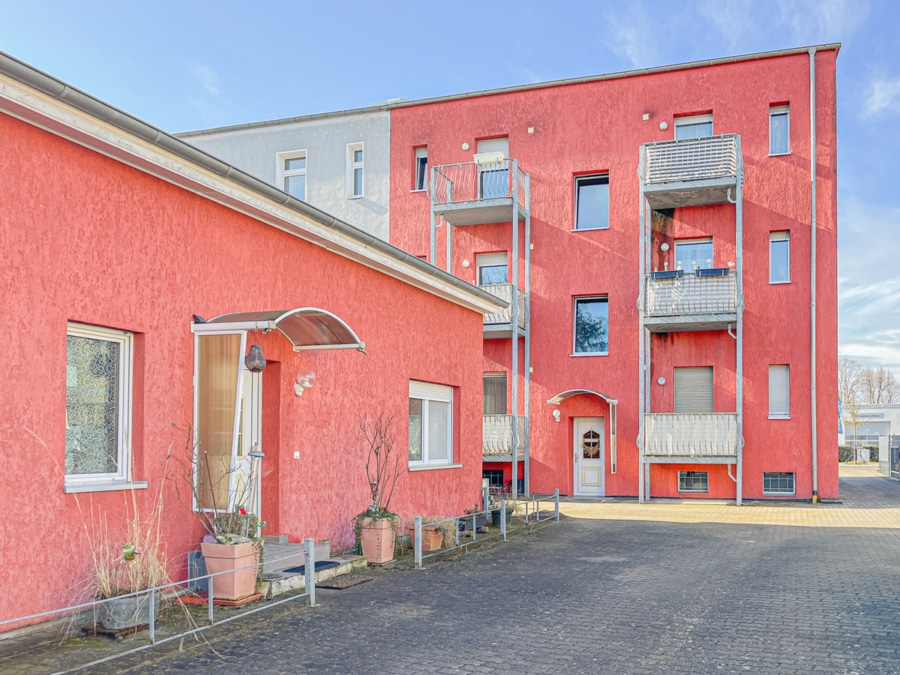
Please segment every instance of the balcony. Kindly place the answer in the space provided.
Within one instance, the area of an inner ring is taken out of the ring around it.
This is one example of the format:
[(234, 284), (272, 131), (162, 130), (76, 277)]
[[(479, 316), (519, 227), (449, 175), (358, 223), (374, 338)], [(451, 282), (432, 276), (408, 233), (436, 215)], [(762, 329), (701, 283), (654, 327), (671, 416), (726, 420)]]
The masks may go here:
[(525, 442), (527, 431), (527, 418), (522, 416), (504, 415), (483, 415), (483, 462), (512, 462), (512, 449), (513, 445), (512, 434), (514, 419), (516, 424), (517, 442), (518, 451), (517, 455), (520, 459), (524, 459)]
[(489, 162), (471, 162), (437, 166), (433, 167), (431, 181), (431, 197), (433, 210), (453, 226), (461, 226), (501, 222), (511, 222), (513, 218), (513, 206), (515, 201), (515, 217), (520, 220), (524, 219), (528, 207), (527, 188), (527, 174), (519, 168), (516, 160), (511, 159)]
[(641, 176), (645, 196), (652, 208), (656, 210), (690, 206), (725, 203), (735, 200), (735, 189), (739, 181), (743, 183), (743, 169), (739, 136), (732, 134), (649, 143), (642, 145)]
[(644, 324), (651, 332), (659, 333), (714, 330), (723, 330), (736, 325), (738, 302), (736, 274), (728, 268), (699, 269), (693, 272), (671, 271), (654, 273), (645, 277), (643, 297)]
[(644, 439), (644, 460), (651, 463), (697, 463), (701, 464), (722, 463), (736, 463), (738, 442), (737, 413), (651, 413), (644, 415), (643, 433)]
[(515, 299), (513, 294), (514, 288), (512, 284), (483, 285), (482, 289), (509, 303), (509, 306), (489, 315), (485, 315), (483, 321), (484, 339), (494, 339), (511, 338), (513, 333), (512, 318), (514, 304), (518, 307), (518, 328), (517, 333), (520, 337), (524, 337), (526, 324), (526, 307), (525, 300), (526, 296), (523, 290), (515, 289)]

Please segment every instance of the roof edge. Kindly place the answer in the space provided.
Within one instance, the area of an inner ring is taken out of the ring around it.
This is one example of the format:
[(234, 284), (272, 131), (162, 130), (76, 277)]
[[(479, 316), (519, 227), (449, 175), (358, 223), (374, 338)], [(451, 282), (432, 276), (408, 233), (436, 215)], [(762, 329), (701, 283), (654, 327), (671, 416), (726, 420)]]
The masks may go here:
[(385, 111), (394, 109), (533, 90), (639, 76), (733, 63), (802, 54), (811, 51), (839, 51), (842, 46), (840, 42), (761, 52), (638, 69), (596, 75), (554, 80), (543, 82), (467, 92), (420, 99), (406, 99), (361, 107), (296, 116), (181, 132), (174, 135), (180, 138), (188, 138), (272, 126), (276, 126)]

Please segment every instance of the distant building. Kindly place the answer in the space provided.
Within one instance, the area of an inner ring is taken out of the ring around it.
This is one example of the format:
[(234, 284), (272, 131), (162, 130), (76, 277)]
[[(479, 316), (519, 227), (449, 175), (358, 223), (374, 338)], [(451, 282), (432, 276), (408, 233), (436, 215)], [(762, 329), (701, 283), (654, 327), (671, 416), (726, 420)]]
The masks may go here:
[[(345, 207), (352, 208), (354, 157), (349, 151), (364, 121), (380, 114), (390, 117), (378, 129), (389, 133), (390, 175), (383, 174), (384, 158), (365, 152), (364, 194), (390, 214), (390, 242), (510, 302), (510, 308), (485, 318), (483, 365), (483, 472), (490, 481), (533, 492), (560, 491), (573, 496), (707, 497), (765, 499), (837, 497), (837, 462), (836, 159), (836, 45), (824, 45), (384, 105), (380, 107), (185, 134), (191, 143), (247, 167), (271, 166), (304, 142), (280, 140), (289, 128), (298, 138), (316, 133), (323, 120), (338, 127), (325, 164), (343, 163)], [(318, 179), (310, 157), (306, 188), (313, 204)]]

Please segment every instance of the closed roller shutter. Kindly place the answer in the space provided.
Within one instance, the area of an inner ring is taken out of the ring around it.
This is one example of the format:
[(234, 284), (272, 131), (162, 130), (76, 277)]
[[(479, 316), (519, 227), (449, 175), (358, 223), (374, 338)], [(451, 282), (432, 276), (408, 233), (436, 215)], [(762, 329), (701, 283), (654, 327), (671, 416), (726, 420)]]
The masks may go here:
[(686, 367), (674, 369), (674, 412), (679, 413), (713, 413), (713, 367)]

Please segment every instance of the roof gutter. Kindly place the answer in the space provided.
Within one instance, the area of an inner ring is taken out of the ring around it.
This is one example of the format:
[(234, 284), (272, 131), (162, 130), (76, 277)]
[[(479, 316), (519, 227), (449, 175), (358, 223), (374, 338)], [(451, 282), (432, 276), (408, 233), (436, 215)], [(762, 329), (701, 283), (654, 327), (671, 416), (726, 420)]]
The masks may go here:
[(163, 150), (256, 193), (269, 200), (299, 213), (354, 240), (363, 246), (378, 252), (433, 278), (440, 283), (452, 286), (484, 302), (488, 302), (498, 307), (507, 307), (508, 303), (487, 292), (435, 267), (403, 250), (390, 244), (276, 188), (137, 118), (5, 53), (0, 50), (0, 73), (25, 85)]

